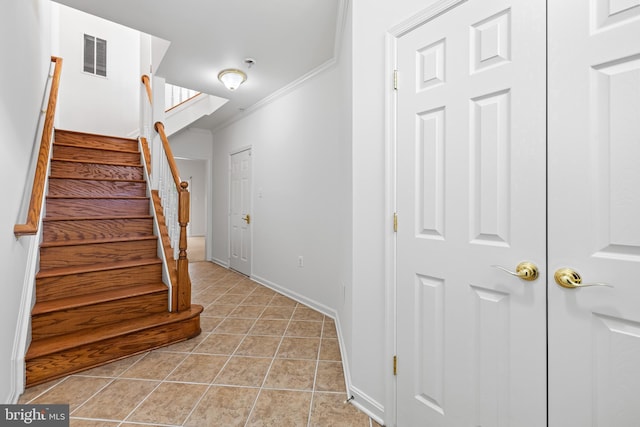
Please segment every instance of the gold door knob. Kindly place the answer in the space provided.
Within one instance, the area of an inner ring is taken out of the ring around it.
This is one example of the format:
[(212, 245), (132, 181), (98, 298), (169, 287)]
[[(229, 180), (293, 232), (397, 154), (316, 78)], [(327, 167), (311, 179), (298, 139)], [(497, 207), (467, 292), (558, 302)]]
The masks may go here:
[(250, 224), (251, 220), (251, 218), (249, 214), (247, 214), (241, 218), (248, 224)]
[(501, 266), (497, 265), (492, 265), (492, 267), (499, 269), (519, 278), (526, 281), (533, 281), (537, 279), (539, 274), (539, 270), (535, 264), (526, 261), (520, 263), (516, 266), (516, 270), (517, 271), (513, 272)]
[(565, 288), (571, 289), (594, 286), (601, 286), (614, 287), (610, 285), (603, 283), (582, 283), (582, 279), (579, 273), (569, 268), (562, 268), (555, 271), (554, 278), (557, 284)]

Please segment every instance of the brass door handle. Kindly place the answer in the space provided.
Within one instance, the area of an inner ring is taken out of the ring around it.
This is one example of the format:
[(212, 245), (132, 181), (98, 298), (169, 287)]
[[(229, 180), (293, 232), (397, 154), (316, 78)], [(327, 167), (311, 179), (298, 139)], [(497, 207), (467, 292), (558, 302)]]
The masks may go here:
[(532, 263), (524, 261), (520, 263), (516, 266), (516, 270), (517, 271), (513, 272), (501, 266), (497, 265), (492, 265), (492, 267), (496, 268), (508, 273), (521, 279), (527, 281), (533, 281), (538, 278), (539, 272), (537, 266)]
[(248, 224), (250, 224), (251, 220), (251, 218), (249, 214), (246, 214), (246, 215), (242, 217), (242, 221), (243, 220)]
[(601, 286), (614, 287), (608, 284), (602, 283), (582, 283), (582, 278), (577, 272), (572, 269), (568, 268), (562, 268), (555, 271), (554, 278), (557, 284), (565, 288), (572, 289), (584, 287), (597, 286)]

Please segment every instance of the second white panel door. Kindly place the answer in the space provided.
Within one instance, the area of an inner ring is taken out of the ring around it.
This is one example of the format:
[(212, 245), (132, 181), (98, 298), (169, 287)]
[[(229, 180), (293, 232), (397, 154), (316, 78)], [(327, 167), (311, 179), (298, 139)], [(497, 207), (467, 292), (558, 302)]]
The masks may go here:
[(251, 150), (249, 149), (231, 155), (230, 166), (230, 268), (248, 276), (251, 276), (251, 220)]

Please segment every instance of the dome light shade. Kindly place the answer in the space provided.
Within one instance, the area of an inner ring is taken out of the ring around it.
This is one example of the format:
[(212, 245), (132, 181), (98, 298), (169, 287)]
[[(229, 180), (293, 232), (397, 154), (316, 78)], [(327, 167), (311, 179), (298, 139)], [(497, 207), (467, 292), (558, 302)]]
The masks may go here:
[(224, 84), (227, 89), (233, 91), (237, 89), (243, 82), (247, 80), (247, 75), (243, 71), (236, 69), (226, 69), (221, 71), (218, 75), (218, 79)]

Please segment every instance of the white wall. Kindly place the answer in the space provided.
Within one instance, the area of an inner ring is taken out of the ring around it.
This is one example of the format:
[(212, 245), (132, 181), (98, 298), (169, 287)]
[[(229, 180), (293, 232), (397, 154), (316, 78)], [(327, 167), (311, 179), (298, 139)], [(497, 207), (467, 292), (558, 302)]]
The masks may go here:
[[(392, 395), (391, 360), (386, 347), (385, 320), (385, 234), (389, 231), (391, 216), (385, 210), (385, 71), (385, 35), (388, 30), (432, 4), (435, 0), (353, 0), (353, 268), (353, 297), (352, 381), (355, 388), (368, 395), (373, 401), (390, 406)], [(392, 419), (385, 413), (386, 422), (390, 424)]]
[[(61, 83), (57, 125), (59, 128), (118, 136), (136, 137), (139, 133), (139, 101), (141, 69), (141, 57), (140, 50), (141, 38), (139, 32), (128, 28), (56, 3), (52, 3), (54, 18), (58, 21), (53, 25), (60, 30), (57, 38), (59, 45), (54, 47), (54, 55), (64, 58), (65, 69)], [(107, 40), (107, 78), (83, 72), (83, 43), (85, 33)], [(145, 72), (149, 73), (147, 64)]]
[(176, 159), (176, 163), (182, 180), (185, 181), (191, 180), (191, 184), (189, 188), (191, 205), (189, 226), (190, 236), (205, 236), (206, 232), (206, 200), (207, 202), (206, 192), (209, 188), (207, 177), (207, 162), (203, 160)]
[[(343, 260), (341, 256), (349, 238), (346, 228), (349, 221), (348, 207), (350, 174), (349, 169), (350, 148), (349, 133), (349, 94), (344, 91), (343, 64), (339, 64), (271, 103), (240, 120), (214, 133), (213, 174), (213, 216), (213, 258), (221, 263), (228, 264), (229, 155), (241, 148), (251, 146), (253, 171), (252, 211), (253, 261), (252, 274), (257, 280), (280, 287), (313, 303), (318, 307), (334, 312), (342, 304)], [(298, 267), (298, 256), (304, 256), (304, 267)]]
[(0, 402), (13, 403), (21, 391), (15, 381), (15, 375), (23, 375), (23, 372), (12, 372), (13, 363), (12, 359), (27, 260), (27, 238), (16, 239), (13, 233), (13, 226), (18, 222), (24, 222), (26, 215), (23, 205), (24, 193), (30, 194), (32, 178), (27, 178), (30, 174), (30, 158), (35, 145), (39, 146), (40, 136), (38, 132), (41, 107), (50, 64), (51, 49), (50, 44), (50, 2), (46, 0), (22, 0), (3, 3), (0, 15), (0, 52), (5, 63), (0, 69), (0, 142), (3, 154), (0, 158), (0, 180), (3, 184), (2, 191), (3, 207), (0, 211), (0, 269), (3, 275), (0, 303), (0, 389)]

